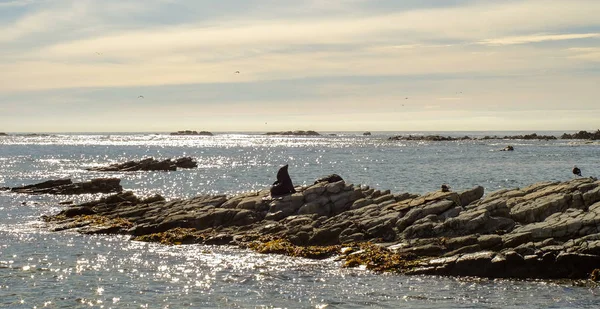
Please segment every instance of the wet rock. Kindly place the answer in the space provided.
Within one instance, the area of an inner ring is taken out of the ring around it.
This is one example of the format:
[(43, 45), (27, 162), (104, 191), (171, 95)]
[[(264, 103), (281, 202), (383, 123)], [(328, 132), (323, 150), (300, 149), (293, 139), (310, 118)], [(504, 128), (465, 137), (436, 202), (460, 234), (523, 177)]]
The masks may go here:
[(97, 178), (87, 182), (74, 183), (69, 179), (51, 180), (36, 184), (11, 188), (12, 192), (28, 194), (43, 194), (66, 195), (88, 194), (121, 192), (123, 189), (120, 183), (120, 179), (114, 178)]
[(189, 157), (184, 157), (173, 160), (169, 159), (160, 161), (153, 158), (148, 158), (138, 161), (128, 161), (128, 162), (101, 167), (88, 168), (89, 171), (100, 171), (104, 172), (117, 171), (174, 171), (178, 168), (193, 168), (197, 167), (196, 161)]

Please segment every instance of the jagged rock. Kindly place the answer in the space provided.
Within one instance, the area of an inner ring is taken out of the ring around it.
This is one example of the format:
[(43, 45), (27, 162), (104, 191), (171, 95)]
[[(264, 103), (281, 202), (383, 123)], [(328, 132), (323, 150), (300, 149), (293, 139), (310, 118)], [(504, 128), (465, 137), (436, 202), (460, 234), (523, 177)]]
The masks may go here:
[(190, 157), (183, 157), (174, 160), (170, 159), (159, 161), (153, 158), (148, 158), (138, 161), (128, 161), (128, 162), (101, 167), (88, 168), (89, 171), (100, 171), (104, 172), (111, 171), (174, 171), (178, 168), (193, 168), (197, 167), (197, 163)]

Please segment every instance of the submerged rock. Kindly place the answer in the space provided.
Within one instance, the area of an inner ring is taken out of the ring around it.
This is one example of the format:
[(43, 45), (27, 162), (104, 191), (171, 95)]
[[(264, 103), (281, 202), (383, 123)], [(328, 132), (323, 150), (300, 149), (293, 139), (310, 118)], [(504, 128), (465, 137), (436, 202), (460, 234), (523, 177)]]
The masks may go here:
[(139, 240), (176, 244), (181, 243), (227, 244), (254, 248), (259, 251), (299, 256), (327, 256), (338, 253), (348, 267), (363, 265), (370, 269), (415, 274), (520, 278), (588, 278), (594, 269), (600, 269), (600, 182), (590, 178), (579, 178), (564, 182), (545, 182), (518, 189), (497, 191), (483, 197), (483, 186), (460, 192), (432, 192), (421, 196), (407, 193), (399, 194), (348, 184), (341, 180), (334, 182), (323, 181), (309, 186), (297, 187), (295, 193), (274, 199), (270, 197), (268, 189), (232, 196), (206, 195), (184, 200), (167, 201), (158, 196), (142, 200), (128, 191), (96, 201), (69, 207), (58, 214), (44, 218), (56, 229), (76, 228), (82, 233), (115, 233), (131, 235)]
[(174, 171), (178, 168), (193, 168), (197, 167), (197, 162), (190, 157), (184, 157), (173, 160), (169, 159), (159, 161), (153, 158), (149, 158), (138, 161), (130, 161), (123, 163), (108, 165), (110, 166), (89, 168), (86, 170), (93, 171), (104, 171), (102, 172), (111, 171)]

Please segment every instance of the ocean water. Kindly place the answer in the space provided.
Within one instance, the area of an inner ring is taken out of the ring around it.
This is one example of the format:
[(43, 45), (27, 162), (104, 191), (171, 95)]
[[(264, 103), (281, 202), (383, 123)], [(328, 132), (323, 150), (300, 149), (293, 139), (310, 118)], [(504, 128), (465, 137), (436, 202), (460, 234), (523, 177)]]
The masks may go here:
[[(89, 236), (70, 231), (50, 233), (40, 219), (41, 215), (56, 213), (64, 208), (57, 203), (66, 200), (82, 202), (99, 196), (31, 196), (0, 191), (0, 308), (597, 308), (599, 288), (574, 287), (570, 282), (493, 280), (469, 278), (447, 278), (373, 273), (359, 269), (344, 269), (334, 260), (317, 261), (273, 255), (263, 255), (235, 248), (194, 245), (166, 246), (132, 241), (123, 236)], [(317, 178), (334, 173), (343, 177), (347, 182), (400, 192), (423, 193), (436, 190), (445, 182), (457, 191), (482, 184), (488, 193), (499, 189), (521, 187), (541, 181), (560, 181), (570, 179), (573, 165), (580, 167), (584, 176), (600, 176), (600, 144), (568, 140), (545, 141), (491, 140), (448, 142), (388, 141), (387, 137), (397, 135), (401, 132), (375, 132), (369, 137), (356, 132), (335, 132), (336, 136), (304, 137), (281, 137), (256, 134), (219, 134), (212, 137), (157, 134), (60, 134), (45, 136), (16, 136), (0, 137), (0, 186), (10, 187), (67, 177), (77, 182), (99, 177), (120, 177), (124, 188), (141, 195), (160, 194), (170, 199), (191, 197), (200, 194), (230, 194), (269, 187), (279, 167), (288, 163), (291, 178), (296, 185), (310, 184)], [(172, 172), (88, 172), (84, 168), (141, 159), (150, 156), (157, 158), (194, 157), (198, 162), (199, 168)], [(457, 136), (511, 135), (531, 132), (438, 132), (444, 135)], [(514, 152), (498, 151), (508, 145), (514, 145)], [(536, 132), (559, 135), (563, 132)]]

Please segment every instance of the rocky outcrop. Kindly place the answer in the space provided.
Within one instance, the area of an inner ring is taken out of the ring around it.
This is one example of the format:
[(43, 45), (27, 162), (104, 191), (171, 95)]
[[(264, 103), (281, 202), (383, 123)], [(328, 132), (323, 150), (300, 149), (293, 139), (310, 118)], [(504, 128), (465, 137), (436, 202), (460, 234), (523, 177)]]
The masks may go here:
[(159, 161), (153, 158), (149, 158), (138, 161), (128, 161), (128, 162), (101, 167), (88, 168), (89, 171), (100, 171), (104, 172), (109, 171), (174, 171), (178, 168), (193, 168), (197, 167), (197, 162), (190, 157), (183, 157), (174, 160), (170, 159)]
[(600, 129), (595, 132), (580, 131), (578, 132), (573, 134), (569, 134), (565, 133), (561, 136), (561, 139), (575, 139), (596, 140), (600, 140)]
[(83, 194), (110, 193), (121, 192), (123, 188), (120, 184), (120, 179), (114, 178), (97, 178), (87, 182), (74, 183), (69, 179), (51, 180), (36, 184), (10, 188), (10, 191), (18, 193), (33, 194), (44, 194), (67, 195)]
[(451, 141), (470, 140), (475, 139), (468, 136), (460, 137), (455, 137), (436, 135), (401, 135), (397, 136), (389, 137), (388, 140), (403, 141)]
[(557, 140), (556, 136), (548, 135), (538, 135), (535, 133), (523, 135), (505, 136), (502, 137), (498, 136), (471, 137), (467, 136), (459, 137), (444, 136), (438, 135), (402, 135), (390, 137), (387, 140), (398, 141), (454, 141), (477, 140), (507, 139), (512, 140)]
[[(337, 252), (349, 267), (366, 261), (368, 269), (382, 270), (391, 269), (408, 274), (421, 274), (523, 278), (585, 278), (595, 269), (600, 267), (600, 181), (590, 178), (580, 178), (565, 182), (545, 182), (518, 189), (502, 190), (484, 196), (484, 188), (479, 186), (460, 192), (433, 192), (422, 195), (377, 190), (369, 187), (349, 184), (342, 180), (331, 182), (326, 181), (295, 188), (296, 193), (277, 198), (270, 197), (268, 189), (231, 196), (199, 196), (191, 199), (167, 201), (158, 196), (140, 200), (128, 191), (97, 201), (69, 207), (57, 215), (45, 218), (57, 230), (76, 228), (83, 233), (112, 233), (129, 234), (139, 240), (182, 243), (228, 244), (254, 248), (261, 247), (260, 252), (272, 252), (306, 256), (310, 248), (322, 248), (311, 252)], [(377, 253), (365, 253), (365, 242), (379, 244)], [(343, 245), (355, 248), (341, 250)]]
[(0, 136), (8, 136), (8, 134), (1, 132), (0, 131)]
[(208, 131), (201, 131), (183, 130), (184, 131), (179, 131), (170, 133), (170, 135), (175, 135), (173, 136), (182, 135), (190, 135), (209, 136), (213, 136), (213, 133), (212, 133)]
[(308, 131), (298, 130), (297, 131), (293, 131), (273, 132), (268, 132), (264, 134), (267, 135), (277, 135), (296, 136), (320, 136), (320, 134), (318, 132), (310, 130)]

